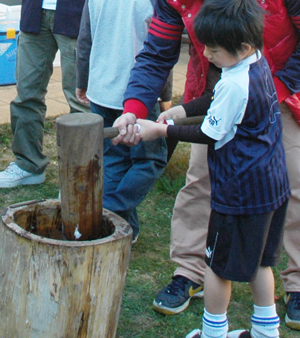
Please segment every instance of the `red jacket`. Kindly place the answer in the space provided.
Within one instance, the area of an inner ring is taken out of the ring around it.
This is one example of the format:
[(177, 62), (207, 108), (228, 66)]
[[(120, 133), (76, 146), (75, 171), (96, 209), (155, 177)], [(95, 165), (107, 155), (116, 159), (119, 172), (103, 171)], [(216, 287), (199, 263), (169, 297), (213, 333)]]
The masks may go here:
[(300, 27), (300, 0), (259, 0), (261, 5), (267, 13), (265, 17), (264, 38), (264, 48), (263, 52), (266, 57), (272, 72), (274, 81), (276, 88), (279, 102), (284, 101), (292, 112), (300, 125), (300, 48), (298, 35)]
[(156, 0), (155, 11), (143, 49), (136, 59), (137, 61), (131, 72), (129, 83), (126, 91), (124, 95), (124, 113), (129, 112), (133, 112), (137, 117), (146, 118), (148, 113), (152, 108), (157, 99), (170, 70), (176, 63), (179, 57), (182, 31), (185, 26), (193, 43), (191, 50), (191, 57), (188, 65), (186, 86), (185, 91), (185, 102), (194, 98), (198, 98), (204, 91), (209, 64), (208, 60), (203, 56), (204, 46), (197, 40), (193, 27), (193, 21), (204, 0)]
[(190, 50), (190, 58), (187, 69), (187, 77), (185, 87), (185, 96), (184, 101), (187, 102), (193, 99), (200, 97), (203, 92), (205, 88), (208, 69), (209, 67), (209, 63), (206, 57), (203, 56), (204, 46), (197, 38), (195, 32), (193, 28), (193, 24), (195, 17), (204, 1), (186, 0), (167, 0), (168, 4), (174, 8), (181, 16), (190, 38), (191, 42), (192, 42)]
[[(191, 56), (188, 66), (185, 93), (185, 102), (200, 96), (204, 91), (209, 63), (203, 55), (204, 46), (197, 40), (193, 27), (193, 21), (204, 0), (157, 0), (153, 19), (150, 26), (149, 33), (144, 45), (142, 52), (138, 55), (136, 64), (132, 70), (129, 84), (124, 96), (124, 113), (129, 111), (134, 113), (139, 117), (145, 118), (155, 103), (169, 71), (178, 60), (180, 51), (181, 33), (185, 25), (192, 42), (191, 51)], [(300, 47), (297, 35), (300, 27), (300, 0), (258, 0), (263, 8), (267, 11), (264, 38), (265, 43), (264, 52), (271, 68), (280, 102), (284, 100), (295, 116), (298, 122), (300, 121)]]

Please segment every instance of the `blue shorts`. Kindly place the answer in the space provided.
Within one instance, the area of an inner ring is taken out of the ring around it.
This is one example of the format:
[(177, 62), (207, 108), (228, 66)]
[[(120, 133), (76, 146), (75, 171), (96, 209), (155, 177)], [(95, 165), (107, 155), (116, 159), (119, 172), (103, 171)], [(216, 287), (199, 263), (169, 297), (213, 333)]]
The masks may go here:
[(268, 213), (253, 215), (233, 215), (221, 214), (212, 210), (210, 217), (206, 248), (206, 256), (205, 260), (207, 264), (213, 270), (215, 274), (224, 279), (241, 282), (251, 282), (254, 278), (259, 266), (273, 266), (279, 263), (280, 253), (282, 248), (284, 224), (288, 202), (287, 200), (278, 209)]

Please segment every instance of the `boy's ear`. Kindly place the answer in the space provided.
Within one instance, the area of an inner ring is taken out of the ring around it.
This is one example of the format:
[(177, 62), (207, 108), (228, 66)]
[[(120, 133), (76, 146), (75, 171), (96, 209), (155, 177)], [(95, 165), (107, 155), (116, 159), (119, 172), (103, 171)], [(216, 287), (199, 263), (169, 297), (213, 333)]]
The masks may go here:
[(241, 52), (247, 54), (252, 48), (252, 46), (250, 44), (246, 43), (242, 43), (242, 47)]
[(243, 59), (247, 57), (250, 52), (253, 48), (250, 44), (246, 43), (242, 43), (242, 47), (240, 51), (239, 49), (239, 59)]

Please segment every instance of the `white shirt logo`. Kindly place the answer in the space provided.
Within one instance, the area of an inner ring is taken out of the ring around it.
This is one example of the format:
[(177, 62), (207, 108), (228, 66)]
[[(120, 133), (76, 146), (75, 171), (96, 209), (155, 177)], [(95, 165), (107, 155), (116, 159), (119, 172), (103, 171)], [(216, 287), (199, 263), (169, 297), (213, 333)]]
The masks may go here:
[(206, 250), (206, 256), (209, 258), (211, 258), (212, 254), (212, 251), (209, 246)]

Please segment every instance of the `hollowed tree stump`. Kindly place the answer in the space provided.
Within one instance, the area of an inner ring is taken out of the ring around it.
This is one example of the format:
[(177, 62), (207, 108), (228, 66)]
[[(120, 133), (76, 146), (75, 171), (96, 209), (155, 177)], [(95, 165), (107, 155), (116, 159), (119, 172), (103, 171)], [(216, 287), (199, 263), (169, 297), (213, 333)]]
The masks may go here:
[(17, 205), (9, 207), (3, 211), (0, 227), (0, 336), (7, 338), (111, 338), (115, 337), (130, 255), (132, 230), (128, 223), (115, 214), (103, 209), (102, 227), (106, 233), (106, 237), (88, 241), (65, 241), (62, 227), (60, 202), (56, 200), (47, 200), (42, 202), (26, 202), (23, 206)]
[(117, 215), (102, 208), (103, 119), (99, 115), (78, 113), (61, 116), (57, 119), (57, 135), (58, 157), (60, 176), (61, 202), (57, 200), (33, 201), (8, 207), (2, 214), (0, 229), (0, 338), (111, 338), (115, 337), (130, 256), (132, 231), (130, 225)]

